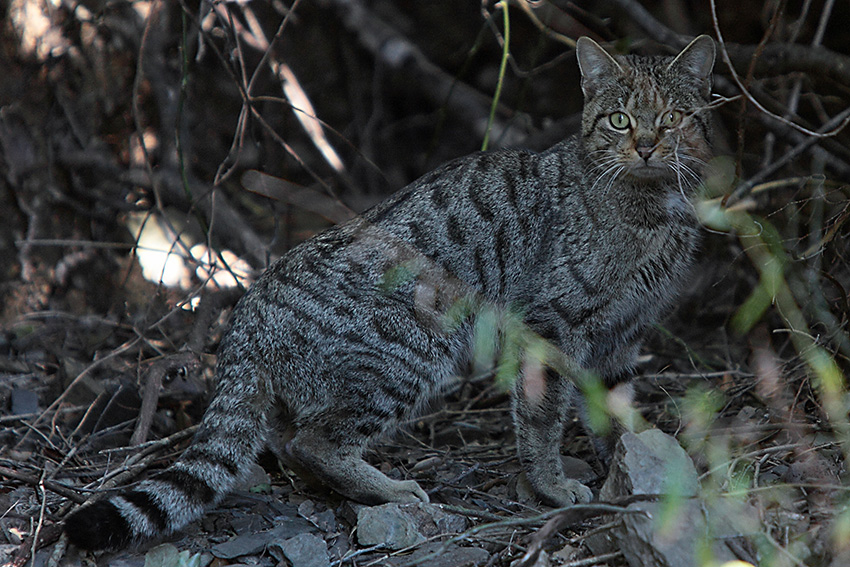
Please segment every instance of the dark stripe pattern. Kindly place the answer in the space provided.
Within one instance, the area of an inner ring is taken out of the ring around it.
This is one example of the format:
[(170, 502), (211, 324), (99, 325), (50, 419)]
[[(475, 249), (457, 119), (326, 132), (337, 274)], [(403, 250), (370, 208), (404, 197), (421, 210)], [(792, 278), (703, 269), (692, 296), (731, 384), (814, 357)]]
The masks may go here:
[[(238, 304), (218, 353), (217, 392), (190, 447), (173, 466), (132, 488), (72, 513), (64, 524), (72, 544), (88, 549), (112, 548), (179, 529), (223, 497), (268, 440), (271, 417), (284, 416), (288, 452), (344, 494), (367, 501), (428, 499), (417, 483), (390, 481), (359, 458), (369, 444), (417, 411), (450, 383), (459, 362), (469, 359), (475, 331), (487, 313), (521, 313), (529, 329), (555, 344), (573, 361), (615, 383), (628, 373), (645, 329), (663, 315), (682, 286), (696, 246), (697, 230), (686, 199), (708, 154), (711, 125), (705, 111), (708, 88), (692, 74), (705, 68), (709, 47), (704, 40), (681, 59), (612, 57), (582, 41), (578, 43), (595, 65), (581, 65), (586, 99), (581, 135), (540, 154), (515, 149), (475, 154), (439, 167), (354, 220), (331, 229), (291, 250), (268, 270)], [(521, 365), (527, 374), (517, 377), (514, 404), (518, 451), (532, 485), (548, 502), (559, 506), (590, 498), (590, 490), (564, 480), (559, 451), (561, 432), (575, 403), (576, 385), (547, 366)], [(658, 176), (636, 167), (636, 140), (657, 142), (649, 159)], [(617, 132), (606, 118), (614, 111), (629, 114), (631, 127)], [(681, 111), (681, 125), (660, 129), (657, 119), (672, 110)], [(487, 340), (497, 342), (509, 334), (500, 321)], [(675, 170), (677, 160), (691, 169)]]

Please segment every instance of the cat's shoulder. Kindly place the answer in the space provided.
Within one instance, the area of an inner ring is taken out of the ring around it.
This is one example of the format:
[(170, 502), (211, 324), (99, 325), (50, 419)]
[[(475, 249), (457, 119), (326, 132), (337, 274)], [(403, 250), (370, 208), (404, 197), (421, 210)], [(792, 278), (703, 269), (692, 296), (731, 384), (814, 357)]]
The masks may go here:
[(462, 177), (471, 181), (482, 176), (487, 177), (501, 176), (509, 172), (515, 172), (520, 175), (533, 175), (533, 172), (527, 171), (523, 168), (534, 164), (540, 154), (528, 149), (518, 148), (502, 148), (491, 150), (474, 152), (451, 160), (437, 167), (414, 181), (409, 187), (414, 189), (426, 187), (443, 182), (450, 182)]
[(511, 182), (523, 184), (529, 191), (533, 186), (548, 185), (556, 178), (561, 178), (566, 173), (571, 175), (580, 176), (581, 164), (578, 136), (572, 136), (540, 152), (523, 148), (506, 148), (476, 152), (451, 160), (419, 178), (406, 188), (415, 191), (427, 190), (431, 187), (452, 184), (462, 179), (464, 186), (474, 186), (487, 190), (488, 188), (496, 190)]

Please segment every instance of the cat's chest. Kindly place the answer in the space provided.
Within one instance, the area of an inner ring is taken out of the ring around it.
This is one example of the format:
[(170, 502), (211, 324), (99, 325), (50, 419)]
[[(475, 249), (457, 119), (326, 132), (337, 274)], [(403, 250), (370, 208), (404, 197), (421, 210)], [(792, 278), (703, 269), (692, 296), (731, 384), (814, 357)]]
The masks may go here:
[(654, 318), (668, 307), (686, 279), (698, 241), (698, 232), (691, 223), (678, 221), (662, 223), (654, 227), (637, 227), (611, 219), (606, 225), (587, 224), (582, 227), (571, 226), (561, 233), (560, 245), (552, 263), (552, 271), (543, 294), (549, 302), (556, 301), (563, 312), (571, 314), (567, 318), (578, 327), (592, 326), (600, 328), (608, 327), (618, 320), (640, 317), (647, 319)]

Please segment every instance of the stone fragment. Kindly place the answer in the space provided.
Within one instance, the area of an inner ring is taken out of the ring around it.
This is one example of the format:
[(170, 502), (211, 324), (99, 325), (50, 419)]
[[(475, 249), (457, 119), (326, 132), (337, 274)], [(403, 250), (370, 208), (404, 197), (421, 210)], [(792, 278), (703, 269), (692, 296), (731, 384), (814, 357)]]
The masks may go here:
[(286, 540), (272, 544), (268, 550), (277, 560), (283, 562), (284, 556), (292, 567), (329, 567), (330, 563), (327, 544), (324, 539), (316, 535), (308, 533), (303, 533)]
[(444, 511), (436, 505), (422, 503), (408, 504), (390, 503), (378, 506), (360, 508), (357, 513), (357, 533), (358, 541), (362, 546), (384, 545), (387, 549), (397, 550), (413, 546), (423, 542), (430, 537), (446, 534), (455, 534), (466, 528), (467, 523), (465, 518)]
[(11, 415), (22, 415), (36, 413), (38, 410), (38, 394), (26, 388), (13, 388), (11, 392)]
[(609, 475), (600, 492), (600, 499), (607, 501), (619, 496), (625, 496), (635, 494), (675, 494), (682, 497), (696, 496), (698, 489), (698, 475), (693, 462), (675, 438), (657, 429), (649, 429), (638, 434), (627, 432), (620, 439), (615, 450)]
[(619, 525), (606, 533), (590, 539), (587, 543), (596, 554), (620, 549), (630, 567), (690, 567), (699, 565), (698, 555), (709, 547), (713, 560), (720, 563), (740, 559), (732, 550), (747, 548), (738, 544), (759, 531), (758, 515), (749, 504), (724, 497), (703, 498), (699, 494), (698, 474), (690, 458), (674, 438), (658, 430), (648, 430), (638, 434), (626, 433), (620, 439), (614, 454), (610, 473), (600, 492), (600, 499), (605, 501), (636, 494), (664, 494), (659, 500), (633, 503), (627, 508), (638, 513), (624, 514)]
[(415, 520), (408, 514), (401, 510), (400, 505), (391, 503), (379, 506), (365, 507), (359, 510), (357, 524), (357, 534), (359, 545), (366, 546), (383, 545), (389, 549), (396, 550), (406, 548), (423, 542), (427, 539), (418, 530)]
[(211, 553), (216, 557), (223, 559), (231, 559), (242, 556), (262, 553), (267, 547), (273, 543), (315, 530), (315, 528), (302, 518), (282, 518), (277, 521), (277, 525), (273, 529), (263, 532), (253, 533), (237, 536), (225, 542), (213, 546)]

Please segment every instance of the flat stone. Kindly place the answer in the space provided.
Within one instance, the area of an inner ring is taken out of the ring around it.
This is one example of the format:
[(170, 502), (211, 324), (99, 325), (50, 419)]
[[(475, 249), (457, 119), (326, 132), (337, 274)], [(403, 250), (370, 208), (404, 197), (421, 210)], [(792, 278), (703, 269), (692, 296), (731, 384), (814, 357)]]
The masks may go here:
[(324, 539), (316, 535), (308, 533), (303, 533), (283, 541), (274, 543), (269, 549), (273, 556), (280, 561), (285, 557), (292, 567), (329, 567), (330, 563), (327, 544)]
[(277, 524), (273, 529), (263, 532), (253, 533), (237, 536), (225, 542), (213, 546), (211, 553), (216, 557), (224, 559), (231, 559), (242, 556), (259, 554), (270, 545), (279, 541), (291, 538), (303, 533), (307, 533), (316, 530), (311, 524), (302, 518), (295, 517), (277, 519)]
[(378, 506), (359, 508), (357, 512), (357, 532), (358, 542), (364, 546), (382, 545), (389, 549), (396, 550), (407, 548), (424, 542), (427, 538), (447, 534), (455, 534), (466, 528), (467, 522), (463, 517), (445, 512), (436, 505), (422, 503), (406, 504), (389, 503)]
[[(184, 565), (188, 567), (199, 567), (209, 564), (212, 558), (210, 555), (194, 554), (187, 550), (181, 551), (174, 545), (169, 543), (165, 543), (153, 548), (146, 553), (144, 559), (144, 567), (171, 567), (177, 565)], [(132, 563), (125, 564), (120, 562), (110, 561), (110, 566), (121, 567), (129, 567)]]
[(38, 412), (38, 395), (31, 390), (19, 388), (13, 388), (11, 394), (11, 415), (22, 415), (34, 413)]

